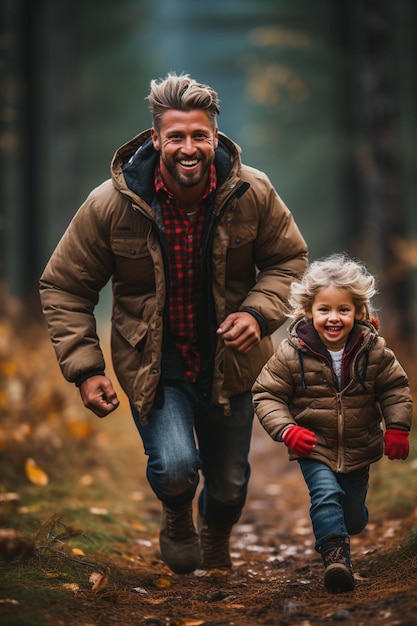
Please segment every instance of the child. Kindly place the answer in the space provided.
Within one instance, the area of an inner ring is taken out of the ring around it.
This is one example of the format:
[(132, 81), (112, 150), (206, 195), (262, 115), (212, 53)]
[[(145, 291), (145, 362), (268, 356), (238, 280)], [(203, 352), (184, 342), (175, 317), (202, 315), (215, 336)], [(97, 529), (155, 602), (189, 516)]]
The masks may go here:
[[(289, 450), (290, 459), (298, 461), (310, 494), (311, 504), (310, 513), (317, 551), (321, 554), (325, 566), (324, 583), (327, 590), (334, 593), (354, 590), (354, 579), (350, 556), (350, 535), (361, 533), (368, 521), (368, 511), (365, 503), (368, 486), (370, 464), (379, 460), (383, 453), (390, 459), (406, 459), (409, 453), (409, 433), (412, 421), (412, 399), (406, 374), (394, 355), (378, 332), (378, 321), (371, 316), (371, 299), (375, 292), (375, 278), (361, 265), (340, 253), (310, 264), (301, 281), (292, 283), (289, 299), (293, 320), (288, 329), (288, 336), (278, 347), (259, 375), (253, 387), (254, 408), (260, 423), (274, 440), (283, 441)], [(382, 429), (382, 417), (386, 426), (385, 435)]]

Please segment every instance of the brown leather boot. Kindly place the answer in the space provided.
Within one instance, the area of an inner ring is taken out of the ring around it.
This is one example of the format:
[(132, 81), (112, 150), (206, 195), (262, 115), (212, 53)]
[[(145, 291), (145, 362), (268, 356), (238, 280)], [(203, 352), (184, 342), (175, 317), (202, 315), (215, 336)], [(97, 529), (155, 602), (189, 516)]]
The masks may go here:
[(193, 521), (192, 502), (182, 506), (174, 508), (163, 504), (161, 524), (159, 540), (161, 553), (164, 560), (170, 569), (176, 573), (183, 574), (189, 573), (195, 570), (200, 564), (200, 550), (199, 539)]
[(201, 557), (201, 569), (232, 569), (232, 564), (229, 549), (229, 543), (232, 526), (221, 527), (208, 523), (200, 516), (198, 525), (200, 534)]
[(327, 590), (331, 593), (345, 592), (354, 590), (354, 578), (352, 566), (350, 558), (350, 541), (349, 537), (339, 536), (334, 536), (319, 548), (325, 568), (324, 579), (324, 583)]

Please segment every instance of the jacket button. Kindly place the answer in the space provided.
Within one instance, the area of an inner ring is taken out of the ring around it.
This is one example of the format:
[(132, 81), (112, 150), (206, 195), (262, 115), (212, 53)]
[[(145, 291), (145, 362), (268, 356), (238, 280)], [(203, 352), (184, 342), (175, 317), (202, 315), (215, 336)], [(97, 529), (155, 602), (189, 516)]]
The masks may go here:
[(136, 254), (136, 250), (134, 249), (130, 249), (129, 253), (132, 257), (133, 256)]
[(236, 244), (240, 244), (241, 240), (242, 239), (236, 238), (235, 241)]

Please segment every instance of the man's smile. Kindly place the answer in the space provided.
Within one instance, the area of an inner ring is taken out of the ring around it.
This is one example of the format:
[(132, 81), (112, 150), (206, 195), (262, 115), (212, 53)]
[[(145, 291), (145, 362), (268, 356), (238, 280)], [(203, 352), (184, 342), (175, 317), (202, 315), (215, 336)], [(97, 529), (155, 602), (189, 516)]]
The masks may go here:
[(189, 159), (187, 160), (183, 159), (178, 161), (181, 166), (187, 168), (191, 168), (196, 166), (199, 162), (199, 160), (197, 159)]

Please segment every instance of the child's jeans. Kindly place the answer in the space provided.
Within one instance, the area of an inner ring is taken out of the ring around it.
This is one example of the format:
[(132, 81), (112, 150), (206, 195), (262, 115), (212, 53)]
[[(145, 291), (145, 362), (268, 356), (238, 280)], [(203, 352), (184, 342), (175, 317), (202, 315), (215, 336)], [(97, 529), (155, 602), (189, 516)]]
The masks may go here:
[(315, 548), (318, 552), (320, 547), (331, 537), (336, 535), (346, 537), (360, 533), (368, 523), (368, 511), (365, 503), (369, 482), (369, 467), (347, 473), (337, 473), (333, 471), (324, 463), (313, 459), (304, 458), (298, 460), (309, 491), (311, 503), (310, 514), (313, 530), (316, 539)]

